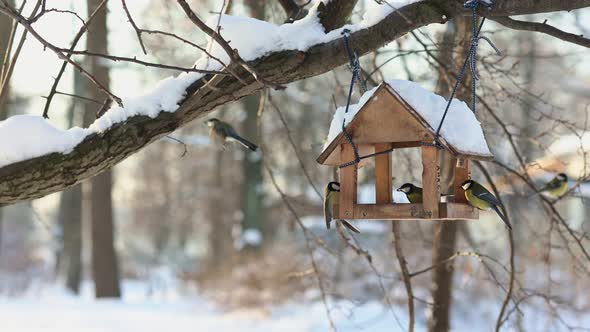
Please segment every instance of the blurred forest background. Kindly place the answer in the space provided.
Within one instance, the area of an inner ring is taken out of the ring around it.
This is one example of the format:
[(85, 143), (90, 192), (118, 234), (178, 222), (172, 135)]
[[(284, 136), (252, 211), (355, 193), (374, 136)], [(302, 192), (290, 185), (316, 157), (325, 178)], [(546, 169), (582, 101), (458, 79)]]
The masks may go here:
[[(123, 280), (142, 280), (153, 290), (171, 287), (197, 287), (199, 293), (227, 310), (244, 307), (270, 308), (287, 302), (326, 301), (326, 319), (341, 309), (325, 298), (352, 303), (353, 307), (374, 300), (384, 304), (383, 315), (391, 319), (392, 330), (406, 330), (407, 317), (395, 322), (408, 305), (408, 295), (399, 261), (405, 261), (411, 274), (415, 319), (427, 323), (433, 331), (472, 314), (488, 329), (501, 323), (515, 330), (557, 331), (588, 327), (590, 304), (589, 218), (587, 149), (589, 145), (590, 66), (588, 49), (544, 35), (508, 29), (490, 21), (483, 30), (503, 52), (499, 57), (483, 42), (479, 54), (478, 116), (496, 160), (473, 168), (473, 177), (485, 185), (492, 178), (514, 226), (511, 236), (493, 213), (481, 213), (481, 220), (449, 222), (405, 221), (397, 223), (398, 236), (394, 242), (391, 221), (357, 221), (362, 234), (353, 236), (341, 230), (325, 230), (321, 198), (324, 186), (335, 177), (335, 169), (316, 164), (336, 106), (344, 106), (351, 72), (345, 66), (318, 77), (290, 84), (285, 91), (268, 90), (225, 106), (145, 148), (107, 172), (63, 192), (31, 202), (1, 208), (0, 227), (0, 294), (14, 298), (56, 283), (78, 294), (84, 280), (93, 281), (95, 297), (120, 297)], [(455, 80), (450, 73), (461, 65), (469, 43), (471, 24), (468, 17), (414, 31), (360, 59), (369, 89), (385, 79), (411, 79), (447, 98)], [(80, 42), (86, 50), (132, 57), (140, 55), (153, 62), (174, 63), (189, 68), (200, 55), (193, 47), (163, 35), (142, 34), (148, 55), (144, 55), (120, 1), (107, 1), (108, 11), (101, 10), (90, 25), (91, 33)], [(31, 111), (40, 116), (48, 92), (61, 63), (27, 38), (10, 85), (0, 95), (0, 118)], [(51, 122), (63, 128), (90, 124), (103, 101), (102, 94), (69, 66), (58, 90), (92, 100), (56, 95), (50, 114)], [(90, 57), (73, 56), (113, 90), (138, 92), (177, 72)], [(198, 32), (174, 1), (128, 1), (130, 13), (139, 27), (172, 32), (197, 44), (206, 45), (205, 35)], [(279, 1), (235, 0), (228, 2), (200, 0), (188, 2), (203, 17), (220, 13), (253, 17), (280, 24), (288, 18)], [(237, 146), (222, 152), (209, 145), (206, 118), (222, 118), (262, 148), (255, 154)], [(525, 173), (539, 185), (559, 172), (567, 172), (574, 189), (556, 202), (545, 201), (520, 179)], [(68, 46), (81, 24), (75, 16), (55, 13), (37, 28), (50, 39)], [(421, 179), (419, 151), (403, 150), (393, 153), (394, 186)], [(528, 20), (548, 21), (576, 34), (590, 35), (589, 10), (531, 16)], [(0, 14), (0, 51), (3, 58), (14, 22)], [(69, 1), (69, 9), (86, 18), (101, 1)], [(360, 170), (361, 196), (373, 185), (371, 165)], [(359, 1), (350, 20), (359, 22), (366, 7), (374, 3)], [(32, 71), (42, 72), (44, 79), (31, 79)], [(469, 101), (469, 90), (461, 91), (459, 98)], [(36, 3), (32, 2), (24, 6), (28, 13)], [(23, 34), (19, 28), (15, 41)]]

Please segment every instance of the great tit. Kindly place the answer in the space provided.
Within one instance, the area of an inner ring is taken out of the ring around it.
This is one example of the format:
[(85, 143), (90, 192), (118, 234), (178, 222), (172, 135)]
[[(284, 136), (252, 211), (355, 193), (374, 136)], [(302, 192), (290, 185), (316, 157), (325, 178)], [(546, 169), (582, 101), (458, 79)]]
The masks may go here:
[[(334, 205), (337, 204), (339, 200), (340, 184), (339, 182), (333, 182), (328, 183), (325, 189), (324, 196), (324, 215), (327, 229), (330, 229), (330, 224), (334, 214)], [(360, 233), (360, 231), (348, 221), (339, 218), (339, 221), (350, 230), (356, 233)]]
[(556, 199), (563, 195), (568, 189), (568, 184), (567, 186), (568, 179), (567, 175), (563, 173), (560, 173), (550, 181), (545, 184), (539, 191), (539, 193), (543, 193), (552, 198)]
[(423, 192), (421, 187), (418, 187), (411, 183), (406, 183), (401, 186), (401, 187), (397, 189), (397, 191), (402, 192), (406, 195), (410, 203), (422, 203), (423, 199)]
[(484, 187), (480, 184), (473, 180), (467, 180), (461, 184), (462, 189), (464, 190), (466, 199), (472, 206), (477, 208), (480, 210), (489, 210), (493, 209), (500, 217), (509, 229), (512, 230), (512, 227), (505, 216), (502, 213), (499, 208), (500, 203), (496, 197), (492, 194)]
[(247, 148), (253, 151), (256, 151), (258, 147), (254, 144), (238, 135), (235, 129), (229, 124), (218, 119), (214, 118), (210, 119), (206, 122), (210, 130), (210, 139), (215, 145), (225, 149), (228, 142), (237, 142)]

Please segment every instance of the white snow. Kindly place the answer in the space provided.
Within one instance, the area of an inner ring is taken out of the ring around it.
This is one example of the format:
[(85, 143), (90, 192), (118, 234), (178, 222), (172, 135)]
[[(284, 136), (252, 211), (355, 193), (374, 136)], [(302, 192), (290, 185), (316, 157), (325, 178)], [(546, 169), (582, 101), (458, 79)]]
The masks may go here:
[(86, 135), (85, 130), (79, 127), (75, 127), (65, 131), (54, 127), (41, 116), (23, 115), (17, 115), (0, 122), (0, 167), (19, 161), (55, 152), (69, 153)]
[[(31, 116), (14, 116), (0, 123), (0, 167), (24, 160), (45, 155), (54, 152), (68, 153), (88, 135), (104, 132), (115, 124), (123, 122), (132, 116), (143, 115), (154, 118), (161, 112), (175, 112), (178, 108), (178, 103), (184, 98), (186, 87), (204, 75), (197, 73), (183, 73), (174, 78), (170, 77), (163, 80), (150, 92), (136, 98), (123, 98), (123, 107), (115, 105), (87, 129), (73, 128), (65, 131), (56, 128), (41, 117)], [(305, 51), (311, 46), (333, 40), (341, 37), (341, 31), (346, 28), (353, 32), (374, 25), (397, 8), (418, 1), (416, 0), (389, 0), (390, 6), (370, 2), (361, 22), (338, 29), (325, 34), (316, 14), (320, 0), (313, 5), (308, 16), (291, 24), (276, 25), (251, 18), (222, 15), (221, 20), (221, 34), (230, 44), (231, 48), (237, 48), (241, 57), (245, 60), (253, 60), (272, 52), (284, 50), (296, 50)], [(196, 69), (221, 70), (223, 65), (203, 55), (195, 64)], [(220, 46), (210, 40), (211, 54), (221, 59), (228, 64), (228, 56)], [(219, 19), (219, 15), (212, 15), (207, 24), (215, 28)]]
[[(375, 204), (376, 200), (376, 196), (375, 187), (374, 183), (359, 186), (357, 193), (357, 198), (358, 204)], [(410, 203), (406, 195), (402, 192), (397, 191), (395, 187), (392, 190), (393, 203)]]
[(548, 148), (549, 153), (554, 156), (562, 156), (576, 154), (584, 152), (589, 151), (590, 147), (590, 132), (586, 132), (581, 135), (571, 135), (563, 136), (558, 139), (552, 144)]
[[(453, 99), (440, 133), (442, 138), (461, 152), (485, 156), (492, 156), (485, 139), (481, 125), (469, 107), (462, 101)], [(391, 80), (384, 82), (391, 87), (411, 106), (424, 118), (433, 130), (437, 129), (445, 109), (447, 102), (445, 98), (423, 88), (415, 82), (403, 80)], [(324, 149), (328, 146), (335, 137), (341, 132), (343, 119), (346, 119), (347, 126), (357, 113), (376, 91), (378, 86), (364, 93), (360, 98), (358, 103), (350, 106), (347, 114), (344, 106), (337, 109), (332, 120)]]
[[(319, 300), (295, 299), (289, 303), (280, 306), (226, 311), (207, 301), (192, 289), (166, 287), (154, 289), (142, 282), (126, 281), (123, 285), (123, 300), (96, 300), (92, 298), (89, 282), (84, 284), (82, 297), (77, 298), (58, 288), (40, 289), (23, 297), (0, 296), (0, 319), (2, 323), (2, 331), (19, 332), (125, 332), (136, 331), (147, 332), (172, 331), (176, 332), (203, 331), (236, 332), (264, 332), (277, 331), (317, 332), (330, 330), (324, 304)], [(400, 290), (393, 308), (376, 300), (363, 302), (329, 298), (330, 315), (338, 331), (347, 332), (367, 331), (378, 332), (405, 330), (408, 319), (404, 293)], [(500, 300), (474, 296), (462, 287), (457, 287), (451, 316), (453, 331), (489, 331), (494, 326)], [(523, 331), (568, 331), (566, 327), (546, 311), (541, 303), (521, 304)], [(560, 308), (560, 318), (575, 326), (590, 326), (589, 312)], [(416, 301), (416, 331), (426, 331), (425, 305)], [(427, 290), (415, 286), (414, 293), (427, 295)], [(514, 326), (515, 314), (505, 326), (508, 331)]]
[(182, 74), (175, 78), (168, 78), (160, 81), (152, 91), (140, 97), (123, 99), (124, 107), (114, 106), (87, 128), (83, 129), (78, 127), (62, 130), (55, 127), (47, 120), (40, 116), (28, 115), (17, 115), (0, 122), (0, 168), (19, 161), (41, 156), (55, 152), (68, 153), (86, 137), (91, 134), (102, 133), (113, 125), (124, 121), (128, 118), (135, 115), (143, 115), (155, 118), (160, 111), (171, 112), (175, 111), (178, 107), (177, 103), (183, 98), (186, 88), (194, 81), (196, 74)]
[[(317, 1), (311, 8), (307, 16), (290, 24), (277, 25), (251, 18), (226, 15), (214, 15), (205, 23), (214, 29), (220, 26), (220, 33), (233, 49), (237, 49), (241, 58), (247, 61), (253, 60), (269, 53), (284, 50), (294, 50), (305, 51), (313, 45), (324, 43), (340, 38), (343, 30), (347, 29), (353, 32), (375, 25), (396, 9), (420, 0), (389, 0), (380, 5), (373, 1), (368, 2), (363, 18), (358, 24), (349, 24), (326, 34), (317, 17), (317, 8), (322, 1)], [(229, 58), (224, 50), (210, 38), (206, 49), (211, 50), (210, 53), (225, 63), (229, 63)], [(204, 56), (195, 63), (196, 68), (216, 70), (221, 68), (218, 62)]]
[(262, 233), (259, 230), (250, 228), (243, 231), (242, 238), (243, 242), (248, 245), (256, 246), (261, 244), (263, 239)]

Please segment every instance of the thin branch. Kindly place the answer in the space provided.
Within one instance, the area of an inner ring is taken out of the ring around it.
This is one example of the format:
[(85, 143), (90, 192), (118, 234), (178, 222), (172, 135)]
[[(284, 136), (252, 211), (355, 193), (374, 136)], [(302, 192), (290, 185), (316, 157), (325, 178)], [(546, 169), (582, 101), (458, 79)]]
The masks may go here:
[(503, 17), (492, 17), (491, 19), (504, 26), (512, 29), (519, 30), (537, 32), (543, 33), (565, 41), (585, 47), (590, 49), (590, 39), (586, 38), (582, 35), (578, 35), (566, 32), (556, 28), (546, 23), (546, 19), (543, 23), (522, 21), (513, 19), (507, 16)]
[(306, 248), (311, 260), (312, 267), (316, 278), (322, 299), (330, 325), (331, 331), (337, 331), (333, 320), (331, 316), (325, 288), (321, 278), (319, 269), (315, 258), (313, 254), (313, 250), (311, 246), (311, 241), (309, 237), (309, 231), (304, 225), (296, 211), (289, 201), (287, 197), (278, 184), (275, 179), (274, 173), (268, 164), (265, 158), (263, 164), (269, 175), (271, 182), (275, 189), (279, 194), (285, 205), (291, 213), (302, 230), (305, 238)]
[(67, 62), (87, 77), (90, 81), (94, 83), (97, 88), (114, 100), (123, 108), (122, 100), (111, 92), (91, 74), (77, 63), (69, 58), (66, 54), (62, 53), (58, 48), (43, 38), (32, 26), (29, 21), (8, 4), (6, 0), (2, 0), (4, 5), (0, 7), (0, 11), (10, 17), (17, 21), (32, 35), (46, 48), (52, 51), (61, 59)]
[(393, 240), (397, 259), (401, 269), (402, 273), (402, 279), (404, 283), (406, 290), (408, 298), (407, 300), (408, 304), (408, 313), (409, 317), (408, 326), (408, 331), (413, 332), (414, 330), (415, 315), (414, 312), (414, 298), (411, 281), (411, 277), (407, 266), (407, 262), (404, 256), (402, 247), (401, 242), (401, 238), (398, 221), (392, 221), (392, 226)]
[(136, 33), (139, 43), (145, 55), (147, 55), (147, 52), (142, 39), (141, 36), (142, 31), (140, 30), (134, 21), (127, 7), (127, 5), (125, 0), (121, 0), (123, 8), (127, 16), (130, 23), (134, 29)]
[[(495, 331), (499, 332), (504, 322), (503, 317), (512, 296), (515, 280), (515, 259), (514, 240), (513, 235), (511, 231), (507, 232), (509, 237), (510, 255), (510, 272), (509, 285), (499, 313), (496, 322)], [(482, 173), (488, 182), (492, 189), (495, 195), (500, 202), (502, 212), (507, 219), (509, 223), (514, 224), (506, 210), (503, 203), (498, 190), (491, 176), (485, 167), (479, 162), (475, 163), (475, 164), (479, 169)]]
[[(28, 33), (25, 29), (22, 34), (14, 54), (11, 59), (7, 70), (3, 74), (3, 75), (0, 79), (1, 83), (0, 92), (0, 100), (4, 100), (3, 99), (7, 91), (8, 83), (11, 77), (23, 46)], [(39, 1), (32, 11), (32, 16), (38, 11), (40, 6), (40, 2)], [(16, 32), (16, 26), (18, 23), (15, 19), (13, 31)], [(10, 56), (9, 51), (7, 51), (6, 56)], [(19, 15), (21, 13), (23, 8), (22, 7), (19, 11)], [(3, 65), (3, 70), (5, 69)]]
[(254, 68), (240, 57), (238, 52), (236, 49), (232, 49), (228, 42), (217, 32), (212, 29), (201, 20), (196, 15), (185, 0), (177, 0), (178, 3), (182, 8), (190, 20), (200, 29), (208, 35), (223, 48), (233, 63), (235, 63), (239, 65), (249, 72), (255, 79), (263, 85), (271, 87), (276, 90), (283, 90), (285, 87), (273, 83), (266, 80), (258, 74)]
[(295, 142), (291, 135), (287, 122), (277, 104), (275, 103), (270, 94), (269, 94), (268, 98), (271, 104), (278, 115), (281, 122), (284, 128), (288, 139), (294, 151), (296, 159), (297, 159), (300, 166), (303, 172), (309, 183), (313, 189), (320, 199), (322, 198), (322, 194), (316, 186), (309, 173), (305, 165)]
[[(59, 91), (55, 91), (55, 94), (60, 95), (68, 96), (74, 98), (87, 101), (90, 102), (99, 104), (103, 104), (103, 102), (90, 98), (74, 94)], [(47, 98), (46, 96), (45, 98)]]
[[(54, 95), (56, 94), (59, 83), (65, 71), (68, 61), (63, 61), (62, 65), (54, 81), (50, 91), (47, 97), (47, 100), (44, 107), (43, 114), (43, 118), (49, 118), (48, 114), (50, 105)], [(76, 46), (81, 38), (88, 30), (88, 26), (93, 20), (106, 3), (107, 0), (103, 0), (96, 8), (91, 14), (86, 23), (80, 29), (74, 38), (71, 45), (70, 50), (74, 50)], [(66, 56), (70, 59), (71, 54)]]
[(73, 55), (81, 55), (97, 57), (104, 58), (116, 62), (120, 61), (138, 64), (143, 66), (150, 67), (188, 72), (196, 72), (206, 74), (229, 75), (229, 74), (221, 71), (211, 70), (206, 70), (198, 69), (194, 66), (189, 68), (185, 67), (180, 67), (172, 65), (162, 64), (149, 62), (137, 59), (136, 57), (131, 58), (127, 57), (117, 56), (107, 54), (99, 53), (83, 50), (78, 51), (69, 49), (58, 48), (58, 50), (66, 54)]

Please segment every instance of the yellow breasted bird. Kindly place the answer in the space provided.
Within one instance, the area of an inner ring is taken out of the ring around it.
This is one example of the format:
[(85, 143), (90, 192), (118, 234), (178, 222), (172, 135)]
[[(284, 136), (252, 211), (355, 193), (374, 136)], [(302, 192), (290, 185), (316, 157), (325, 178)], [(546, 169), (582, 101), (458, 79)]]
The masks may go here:
[[(327, 229), (330, 229), (330, 223), (333, 218), (334, 214), (334, 206), (338, 203), (339, 199), (340, 187), (340, 182), (329, 182), (325, 189), (324, 196), (324, 215)], [(350, 230), (356, 233), (360, 233), (360, 231), (348, 221), (339, 218), (339, 221)]]
[(467, 180), (461, 184), (462, 189), (464, 190), (466, 199), (472, 206), (477, 208), (480, 210), (493, 210), (499, 215), (502, 220), (511, 231), (512, 227), (505, 216), (502, 213), (499, 208), (500, 203), (496, 197), (492, 194), (484, 187), (480, 184), (473, 180)]
[(406, 183), (401, 186), (401, 187), (397, 189), (397, 191), (402, 192), (406, 195), (410, 203), (422, 203), (423, 199), (423, 192), (421, 187), (418, 187), (411, 183)]
[(545, 184), (539, 191), (539, 193), (542, 193), (555, 199), (563, 195), (568, 189), (568, 179), (567, 175), (563, 173), (559, 173), (555, 178)]
[(229, 124), (225, 122), (215, 118), (207, 120), (207, 124), (210, 129), (209, 133), (211, 141), (217, 146), (223, 149), (227, 147), (228, 142), (236, 142), (253, 151), (256, 151), (258, 147), (253, 143), (238, 135), (235, 129)]

